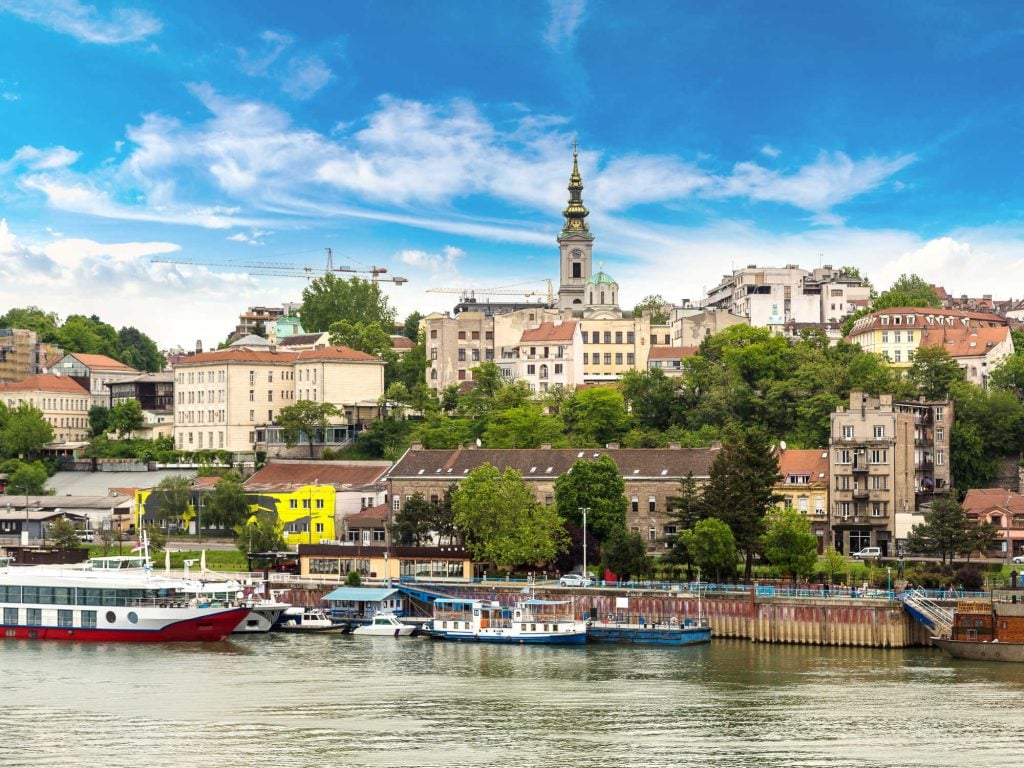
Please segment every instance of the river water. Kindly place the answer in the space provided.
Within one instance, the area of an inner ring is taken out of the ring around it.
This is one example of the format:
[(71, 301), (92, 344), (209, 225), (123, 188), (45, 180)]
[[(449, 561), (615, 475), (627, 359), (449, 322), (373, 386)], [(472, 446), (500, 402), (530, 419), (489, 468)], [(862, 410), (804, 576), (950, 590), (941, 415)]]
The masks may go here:
[(275, 635), (248, 636), (222, 644), (135, 645), (0, 641), (0, 766), (208, 767), (437, 766), (644, 766), (1020, 766), (1024, 760), (1024, 665), (955, 661), (933, 650), (842, 649), (761, 645), (729, 639), (689, 648), (591, 646), (560, 648), (455, 644), (424, 639)]

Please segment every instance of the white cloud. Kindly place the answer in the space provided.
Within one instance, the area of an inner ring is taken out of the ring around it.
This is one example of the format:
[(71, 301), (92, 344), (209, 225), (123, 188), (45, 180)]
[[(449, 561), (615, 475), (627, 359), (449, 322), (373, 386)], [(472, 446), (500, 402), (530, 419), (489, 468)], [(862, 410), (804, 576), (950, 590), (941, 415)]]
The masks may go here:
[(319, 56), (312, 55), (292, 58), (288, 64), (287, 73), (283, 78), (282, 89), (285, 93), (299, 100), (309, 99), (333, 79), (333, 73), (323, 60)]
[(0, 10), (6, 10), (28, 21), (74, 37), (83, 42), (102, 44), (119, 44), (139, 41), (161, 32), (162, 26), (161, 21), (146, 11), (128, 8), (114, 8), (106, 17), (93, 6), (81, 3), (76, 0), (5, 0), (0, 5)]
[(14, 92), (8, 91), (0, 92), (0, 97), (6, 101), (12, 102), (20, 100), (20, 94)]
[(458, 259), (465, 256), (465, 251), (453, 246), (445, 246), (441, 253), (429, 253), (419, 250), (405, 250), (397, 253), (397, 259), (404, 264), (420, 269), (425, 269), (435, 273), (455, 273)]
[(760, 152), (764, 155), (772, 158), (776, 158), (781, 154), (781, 150), (769, 144), (765, 144), (761, 149)]
[(240, 232), (230, 235), (226, 239), (230, 241), (256, 246), (265, 244), (261, 238), (268, 233), (260, 230), (255, 229), (248, 233)]
[(8, 161), (0, 162), (0, 174), (19, 166), (35, 171), (57, 169), (72, 165), (80, 158), (80, 153), (70, 150), (63, 146), (41, 149), (32, 146), (26, 145), (19, 148)]
[(264, 44), (263, 50), (256, 54), (251, 54), (247, 49), (238, 48), (239, 62), (239, 67), (246, 74), (253, 76), (265, 76), (271, 66), (288, 47), (294, 42), (291, 36), (270, 31), (265, 31), (259, 36)]
[(582, 22), (586, 8), (586, 0), (548, 0), (548, 8), (550, 16), (549, 23), (544, 35), (544, 41), (552, 48), (557, 50), (574, 46), (577, 31)]

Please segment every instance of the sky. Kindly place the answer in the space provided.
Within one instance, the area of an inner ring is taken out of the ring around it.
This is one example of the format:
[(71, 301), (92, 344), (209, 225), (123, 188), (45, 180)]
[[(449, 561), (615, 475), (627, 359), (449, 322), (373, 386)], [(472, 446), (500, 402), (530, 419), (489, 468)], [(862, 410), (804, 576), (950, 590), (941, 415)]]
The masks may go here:
[(558, 275), (557, 243), (576, 141), (596, 264), (618, 280), (624, 309), (655, 293), (670, 301), (697, 300), (727, 272), (745, 265), (856, 266), (880, 289), (911, 272), (958, 294), (1024, 298), (1024, 5), (1014, 2), (743, 2), (540, 0), (525, 2), (318, 2), (86, 3), (75, 0), (0, 0), (0, 308), (35, 305), (59, 315), (94, 314), (115, 326), (134, 325), (165, 347), (213, 346), (228, 335), (247, 306), (299, 301), (309, 276), (323, 274), (329, 247), (335, 264), (365, 278), (377, 267), (409, 282), (380, 284), (399, 314), (451, 310), (462, 289), (519, 291), (534, 301)]

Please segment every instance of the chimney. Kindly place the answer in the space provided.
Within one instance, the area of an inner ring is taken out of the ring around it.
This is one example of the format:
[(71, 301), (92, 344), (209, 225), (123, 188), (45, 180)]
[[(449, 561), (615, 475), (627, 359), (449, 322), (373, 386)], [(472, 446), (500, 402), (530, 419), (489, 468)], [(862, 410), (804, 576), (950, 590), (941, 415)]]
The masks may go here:
[(541, 450), (551, 450), (553, 444), (549, 443), (543, 443), (539, 446)]
[(620, 445), (618, 442), (611, 442), (606, 444), (606, 449), (612, 450), (619, 449)]
[(413, 441), (410, 446), (410, 450), (422, 450), (422, 443), (418, 441)]
[(668, 449), (673, 450), (681, 450), (681, 443), (677, 442), (670, 442), (667, 446)]
[(199, 354), (203, 352), (203, 345), (201, 339), (196, 340), (195, 351), (198, 355)]

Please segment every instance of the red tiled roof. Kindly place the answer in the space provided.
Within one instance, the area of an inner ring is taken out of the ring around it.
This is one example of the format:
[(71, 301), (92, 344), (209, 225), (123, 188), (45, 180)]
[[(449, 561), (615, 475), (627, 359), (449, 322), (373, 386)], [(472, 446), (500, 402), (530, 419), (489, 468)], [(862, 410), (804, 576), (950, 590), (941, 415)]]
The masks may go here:
[(786, 449), (778, 452), (778, 460), (780, 473), (783, 477), (783, 483), (789, 475), (807, 475), (811, 483), (828, 483), (829, 461), (827, 449)]
[[(896, 307), (875, 311), (857, 320), (847, 338), (852, 338), (864, 333), (880, 328), (891, 330), (903, 328), (917, 329), (967, 327), (975, 328), (989, 326), (1006, 326), (1006, 320), (1000, 316), (988, 313), (969, 312), (953, 309), (940, 309), (929, 307)], [(900, 316), (901, 324), (892, 323), (893, 316)], [(885, 324), (881, 323), (883, 316), (891, 319)], [(946, 320), (950, 318), (953, 320), (952, 324)], [(912, 318), (913, 322), (907, 322), (908, 318)]]
[(304, 350), (297, 353), (297, 360), (346, 360), (359, 361), (382, 362), (379, 358), (364, 352), (356, 350), (343, 346), (332, 346), (309, 350)]
[(391, 343), (392, 349), (412, 349), (417, 345), (414, 341), (403, 335), (391, 335)]
[(43, 391), (50, 392), (63, 392), (89, 395), (88, 390), (83, 387), (75, 380), (66, 376), (59, 376), (51, 374), (36, 374), (22, 381), (0, 384), (0, 391), (15, 392)]
[(297, 356), (297, 352), (283, 351), (273, 351), (261, 349), (230, 348), (195, 354), (180, 361), (177, 365), (186, 366), (233, 362), (281, 364), (287, 365), (293, 364)]
[(337, 486), (362, 486), (377, 483), (390, 467), (388, 462), (275, 462), (270, 463), (246, 480), (245, 485), (256, 484), (294, 484), (298, 485), (315, 483)]
[(577, 326), (577, 321), (567, 321), (556, 325), (551, 322), (544, 322), (536, 328), (524, 330), (521, 337), (521, 342), (550, 342), (563, 341), (568, 342), (572, 340)]
[(346, 526), (350, 527), (354, 526), (379, 524), (388, 518), (389, 510), (387, 503), (379, 505), (365, 508), (356, 513), (346, 515), (344, 519)]
[(690, 347), (668, 346), (651, 346), (649, 351), (648, 360), (669, 360), (689, 358), (694, 356), (699, 352), (699, 347), (689, 346)]
[(975, 515), (998, 507), (1012, 513), (1024, 513), (1024, 496), (1007, 489), (997, 488), (989, 488), (985, 489), (969, 489), (962, 503), (965, 512), (971, 515)]
[(1007, 341), (1010, 335), (1010, 330), (1007, 326), (997, 327), (964, 328), (958, 327), (922, 330), (921, 346), (927, 346), (931, 347), (940, 346), (947, 350), (951, 357), (976, 357), (983, 356), (998, 344)]
[(98, 354), (72, 353), (70, 355), (90, 369), (113, 370), (135, 371), (137, 370), (121, 362), (107, 356)]

